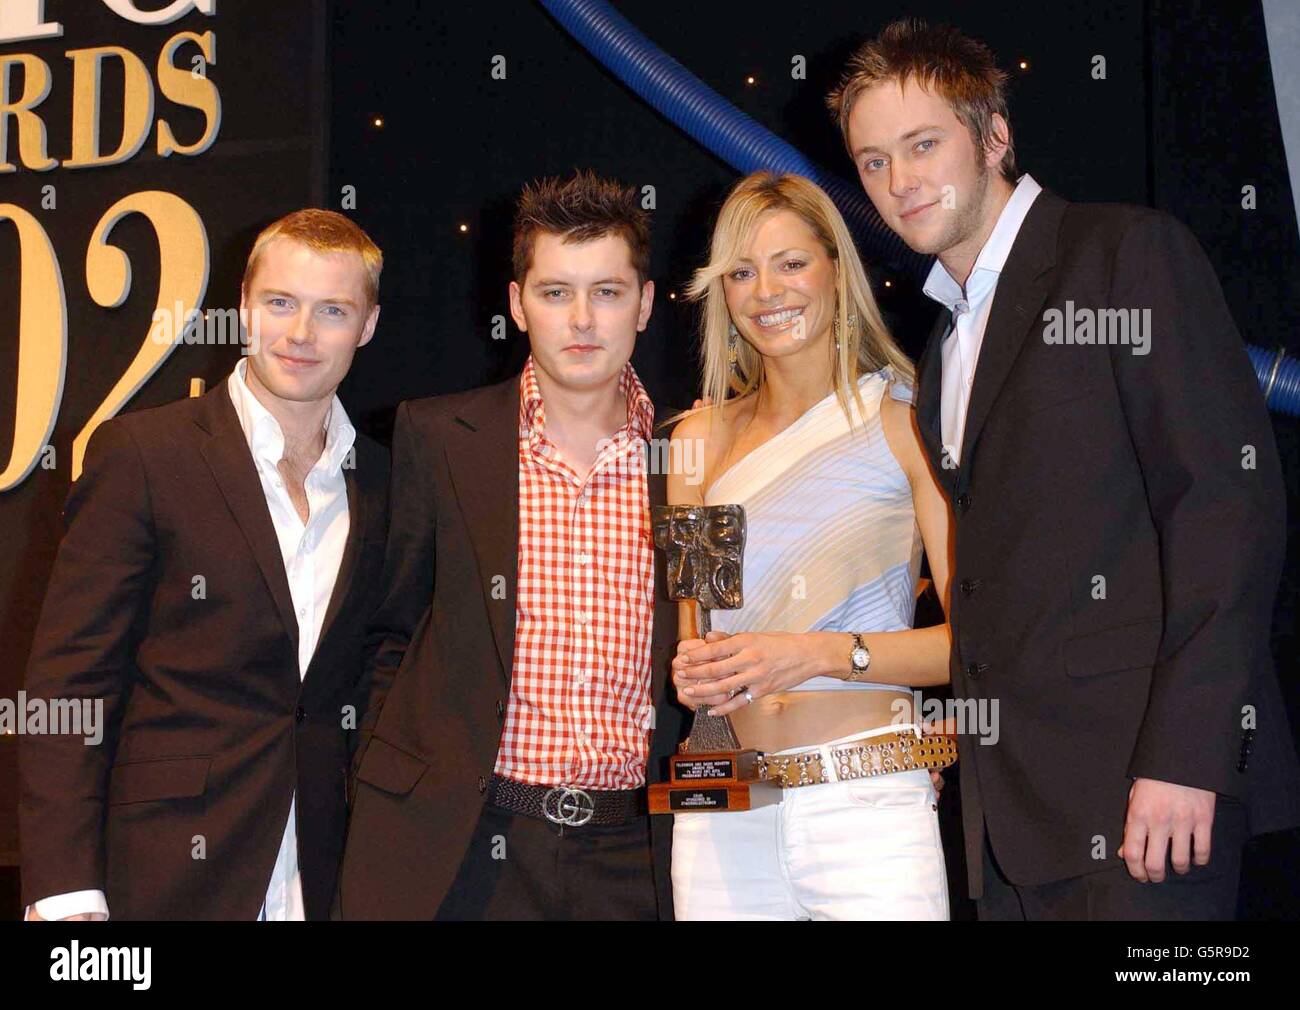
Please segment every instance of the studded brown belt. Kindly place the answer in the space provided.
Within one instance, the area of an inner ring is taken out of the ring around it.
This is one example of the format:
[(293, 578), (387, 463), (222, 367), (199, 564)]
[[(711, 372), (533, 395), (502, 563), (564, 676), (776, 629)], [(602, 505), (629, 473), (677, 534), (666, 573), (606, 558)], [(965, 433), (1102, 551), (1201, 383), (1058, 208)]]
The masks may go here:
[(841, 743), (776, 754), (759, 753), (757, 757), (758, 776), (762, 780), (772, 780), (786, 788), (837, 782), (917, 769), (941, 769), (957, 762), (956, 736), (936, 732), (920, 735), (910, 730), (849, 739)]

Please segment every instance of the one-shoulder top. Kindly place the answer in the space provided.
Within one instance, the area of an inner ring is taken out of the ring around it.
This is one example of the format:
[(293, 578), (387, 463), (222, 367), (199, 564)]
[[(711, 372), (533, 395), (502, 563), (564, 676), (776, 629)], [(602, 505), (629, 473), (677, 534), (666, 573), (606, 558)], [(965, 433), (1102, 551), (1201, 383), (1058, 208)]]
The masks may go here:
[[(851, 428), (834, 392), (808, 410), (792, 424), (725, 470), (705, 492), (705, 504), (742, 504), (748, 523), (742, 575), (743, 608), (712, 611), (712, 626), (718, 631), (875, 632), (911, 629), (922, 546), (909, 481), (885, 440), (880, 409), (884, 395), (911, 403), (912, 388), (887, 367), (859, 378), (862, 413), (852, 404), (856, 424)], [(817, 676), (797, 686), (794, 690), (878, 689), (907, 691), (906, 687)]]

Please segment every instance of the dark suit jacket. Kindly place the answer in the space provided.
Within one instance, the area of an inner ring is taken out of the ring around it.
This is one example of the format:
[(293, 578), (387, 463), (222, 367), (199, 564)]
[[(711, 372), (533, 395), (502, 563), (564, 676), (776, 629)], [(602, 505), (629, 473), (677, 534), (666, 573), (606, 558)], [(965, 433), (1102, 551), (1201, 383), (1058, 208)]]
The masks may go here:
[[(959, 468), (944, 467), (940, 433), (941, 340), (949, 319), (943, 310), (918, 369), (917, 415), (932, 464), (954, 504), (956, 561), (952, 578), (953, 688), (958, 698), (998, 702), (1001, 739), (990, 747), (965, 734), (959, 745), (967, 860), (972, 896), (980, 896), (984, 822), (1002, 870), (1016, 884), (1040, 884), (1116, 865), (1131, 778), (1144, 777), (1208, 789), (1246, 803), (1254, 833), (1300, 823), (1295, 752), (1268, 647), (1272, 607), (1283, 561), (1285, 500), (1274, 439), (1260, 389), (1213, 272), (1193, 235), (1175, 219), (1154, 210), (1118, 205), (1074, 205), (1045, 190), (1032, 205), (1001, 273), (975, 373)], [(1150, 309), (1150, 353), (1133, 354), (1131, 345), (1048, 344), (1045, 340), (1045, 311), (1066, 310)], [(1253, 705), (1257, 729), (1243, 728), (1243, 706)], [(1096, 836), (1105, 838), (1105, 861), (1092, 858)]]
[[(67, 531), (58, 551), (27, 670), (26, 692), (42, 698), (102, 698), (108, 729), (100, 746), (85, 746), (79, 737), (25, 736), (20, 743), (22, 871), (25, 902), (86, 888), (105, 890), (112, 919), (254, 919), (261, 908), (296, 789), (298, 846), (306, 915), (314, 920), (328, 917), (345, 831), (347, 766), (356, 733), (345, 728), (345, 706), (356, 704), (366, 623), (378, 587), (387, 514), (388, 453), (358, 433), (354, 467), (344, 467), (350, 515), (349, 536), (317, 648), (304, 679), (299, 676), (296, 620), (277, 536), (247, 442), (224, 381), (204, 396), (123, 415), (97, 427), (66, 505)], [(206, 598), (194, 599), (197, 576), (203, 576)]]
[[(357, 782), (340, 885), (340, 916), (349, 919), (432, 919), (458, 871), (479, 816), (498, 753), (513, 665), (519, 524), (518, 482), (519, 376), (501, 383), (457, 394), (405, 402), (398, 409), (393, 445), (392, 510), (385, 576), (386, 595), (372, 629), (371, 700), (356, 761)], [(655, 722), (647, 778), (657, 782), (683, 733), (683, 712), (666, 686), (677, 632), (676, 605), (667, 598), (660, 552), (656, 551), (656, 591), (651, 654)], [(672, 818), (651, 817), (660, 917), (672, 918), (668, 865)], [(665, 476), (649, 472), (650, 504), (665, 503)]]

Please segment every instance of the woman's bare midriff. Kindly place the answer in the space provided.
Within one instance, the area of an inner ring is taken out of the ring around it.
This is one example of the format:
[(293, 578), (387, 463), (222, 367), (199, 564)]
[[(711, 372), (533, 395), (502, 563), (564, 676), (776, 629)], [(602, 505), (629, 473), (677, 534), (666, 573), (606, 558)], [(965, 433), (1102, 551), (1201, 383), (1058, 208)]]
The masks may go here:
[(787, 691), (756, 699), (754, 703), (732, 712), (731, 719), (742, 748), (769, 752), (813, 746), (888, 725), (912, 723), (912, 695), (908, 689), (900, 688), (897, 692), (874, 689), (850, 689), (827, 691)]

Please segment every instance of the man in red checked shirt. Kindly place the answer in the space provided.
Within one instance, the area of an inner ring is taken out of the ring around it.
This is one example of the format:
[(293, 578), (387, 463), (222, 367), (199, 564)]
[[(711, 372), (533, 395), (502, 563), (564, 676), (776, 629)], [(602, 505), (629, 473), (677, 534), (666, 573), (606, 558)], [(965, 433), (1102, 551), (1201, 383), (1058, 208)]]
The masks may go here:
[(652, 309), (648, 221), (633, 188), (582, 173), (525, 186), (516, 211), (510, 312), (531, 343), (523, 373), (493, 387), (403, 403), (397, 412), (385, 595), (370, 634), (370, 701), (354, 766), (356, 783), (337, 912), (348, 919), (671, 919), (670, 822), (651, 826), (644, 806), (648, 766), (653, 780), (682, 735), (682, 712), (665, 692), (675, 633), (675, 608), (665, 595), (650, 526), (651, 505), (665, 502), (665, 478), (645, 464), (655, 410), (628, 359)]

